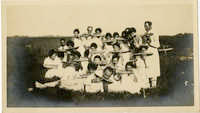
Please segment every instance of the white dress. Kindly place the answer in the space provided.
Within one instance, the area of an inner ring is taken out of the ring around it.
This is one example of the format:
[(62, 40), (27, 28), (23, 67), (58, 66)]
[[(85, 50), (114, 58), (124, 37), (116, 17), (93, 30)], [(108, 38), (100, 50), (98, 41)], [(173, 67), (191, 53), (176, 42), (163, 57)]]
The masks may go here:
[(84, 57), (84, 50), (85, 52), (84, 44), (84, 40), (81, 38), (74, 38), (75, 47), (80, 47), (76, 50), (79, 51), (82, 57)]
[[(45, 74), (45, 78), (50, 78), (50, 79), (54, 77), (54, 76), (57, 77), (61, 78), (63, 76), (62, 69), (62, 64), (61, 60), (57, 57), (53, 60), (51, 58), (47, 57), (48, 58), (45, 58), (43, 66), (49, 69), (47, 71)], [(43, 84), (48, 87), (53, 87), (57, 85), (59, 81), (53, 81), (55, 82), (50, 82)]]
[(113, 82), (110, 84), (108, 84), (108, 92), (123, 92), (124, 90), (123, 85), (122, 87), (122, 82), (120, 81), (116, 81), (113, 76), (113, 74), (110, 78), (110, 82), (111, 81)]
[(94, 83), (91, 81), (97, 78), (94, 73), (90, 75), (83, 81), (85, 82), (83, 82), (85, 87), (85, 91), (90, 93), (103, 92), (104, 91), (103, 88), (103, 83), (101, 82)]
[(149, 75), (146, 75), (150, 78), (153, 77), (151, 78), (155, 79), (160, 76), (160, 60), (158, 50), (157, 48), (159, 47), (160, 47), (159, 38), (159, 36), (157, 36), (153, 35), (152, 37), (151, 35), (151, 42), (150, 44), (155, 47), (156, 47), (156, 48), (150, 47), (148, 48), (147, 52), (152, 53), (154, 54), (150, 56), (148, 56), (146, 57), (146, 61), (148, 66), (147, 70), (147, 74)]
[(149, 82), (147, 75), (148, 71), (147, 73), (147, 68), (145, 68), (145, 66), (144, 62), (141, 58), (140, 56), (135, 57), (137, 58), (136, 65), (137, 75), (138, 83), (140, 83), (140, 87), (143, 88), (149, 88), (150, 87)]
[(75, 68), (70, 66), (69, 66), (65, 68), (64, 68), (62, 72), (63, 72), (63, 76), (61, 78), (60, 88), (61, 88), (77, 91), (82, 91), (83, 89), (83, 81), (80, 77), (80, 72), (76, 71), (75, 72)]
[(45, 78), (52, 78), (54, 76), (58, 76), (58, 77), (62, 76), (60, 72), (60, 71), (62, 67), (62, 63), (60, 59), (56, 58), (53, 60), (49, 57), (45, 58), (43, 66), (49, 69), (47, 71), (45, 74)]
[[(131, 52), (126, 52), (128, 53), (122, 53), (121, 55), (123, 58), (124, 59), (123, 64), (126, 65), (126, 63), (130, 60), (131, 56)], [(128, 46), (122, 43), (121, 46), (121, 50), (124, 51), (129, 51), (129, 50)]]
[[(141, 85), (143, 85), (141, 81), (139, 76), (140, 76), (138, 72), (137, 73), (137, 69), (134, 69), (134, 74), (123, 74), (122, 77), (122, 86), (124, 90), (125, 91), (126, 91), (132, 94), (139, 93), (140, 93), (140, 89), (144, 86)], [(134, 76), (136, 76), (137, 80), (138, 81), (134, 81)]]

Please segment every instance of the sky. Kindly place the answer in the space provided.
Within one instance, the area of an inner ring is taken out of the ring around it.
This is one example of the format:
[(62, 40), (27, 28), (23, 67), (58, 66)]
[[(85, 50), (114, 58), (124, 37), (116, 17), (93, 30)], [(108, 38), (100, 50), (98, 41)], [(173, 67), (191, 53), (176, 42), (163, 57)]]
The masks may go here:
[(110, 32), (119, 32), (119, 33), (127, 27), (136, 27), (138, 35), (144, 33), (144, 21), (148, 20), (152, 21), (153, 25), (153, 32), (162, 35), (174, 35), (178, 33), (193, 33), (194, 5), (194, 1), (192, 0), (132, 0), (81, 0), (61, 0), (56, 2), (52, 0), (48, 0), (39, 1), (41, 0), (30, 1), (8, 0), (6, 3), (6, 7), (5, 14), (6, 12), (7, 32), (7, 36), (12, 36), (16, 35), (23, 36), (45, 36), (49, 35), (58, 36), (71, 36), (75, 28), (79, 28), (81, 33), (85, 33), (87, 26), (102, 27), (103, 33)]

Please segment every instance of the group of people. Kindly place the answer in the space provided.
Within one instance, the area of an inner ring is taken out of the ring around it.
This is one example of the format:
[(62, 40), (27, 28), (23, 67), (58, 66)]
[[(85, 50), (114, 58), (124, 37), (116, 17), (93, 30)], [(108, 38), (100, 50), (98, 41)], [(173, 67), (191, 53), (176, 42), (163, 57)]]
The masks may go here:
[(160, 75), (160, 61), (158, 51), (159, 45), (159, 37), (154, 35), (151, 31), (152, 27), (152, 21), (145, 21), (144, 24), (145, 33), (138, 35), (134, 27), (129, 27), (122, 31), (121, 36), (118, 32), (102, 34), (102, 28), (96, 28), (93, 34), (93, 27), (88, 25), (87, 33), (81, 34), (78, 28), (73, 31), (74, 36), (70, 40), (60, 39), (60, 46), (55, 49), (51, 49), (48, 54), (48, 57), (45, 58), (43, 66), (48, 69), (46, 73), (43, 82), (36, 82), (35, 84), (37, 88), (57, 87), (77, 91), (83, 91), (91, 93), (104, 92), (128, 92), (133, 94), (137, 93), (144, 92), (146, 88), (156, 88), (157, 79)]

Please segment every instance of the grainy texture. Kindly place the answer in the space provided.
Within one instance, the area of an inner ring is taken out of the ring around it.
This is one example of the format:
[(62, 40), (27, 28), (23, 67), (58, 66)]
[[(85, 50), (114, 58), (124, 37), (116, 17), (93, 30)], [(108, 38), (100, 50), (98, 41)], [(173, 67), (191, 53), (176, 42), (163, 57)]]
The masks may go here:
[[(193, 34), (179, 34), (174, 36), (160, 36), (160, 41), (161, 45), (167, 45), (174, 48), (174, 50), (166, 55), (164, 53), (160, 53), (161, 74), (161, 78), (159, 80), (159, 86), (157, 89), (147, 90), (148, 97), (144, 99), (141, 95), (132, 95), (126, 92), (122, 93), (110, 93), (106, 94), (102, 93), (94, 94), (86, 94), (79, 92), (67, 91), (60, 89), (54, 88), (50, 88), (42, 90), (37, 89), (32, 93), (27, 90), (29, 87), (33, 87), (33, 82), (40, 79), (44, 72), (41, 65), (42, 65), (44, 59), (47, 54), (49, 49), (57, 48), (59, 44), (59, 39), (62, 38), (70, 39), (70, 37), (40, 37), (36, 38), (28, 37), (8, 37), (7, 40), (7, 99), (8, 107), (62, 107), (66, 106), (73, 107), (79, 106), (80, 107), (89, 106), (87, 107), (100, 106), (108, 107), (115, 106), (157, 106), (189, 106), (193, 105), (194, 101), (193, 86), (193, 59), (189, 59), (193, 54)], [(184, 81), (188, 81), (189, 86), (184, 86)]]

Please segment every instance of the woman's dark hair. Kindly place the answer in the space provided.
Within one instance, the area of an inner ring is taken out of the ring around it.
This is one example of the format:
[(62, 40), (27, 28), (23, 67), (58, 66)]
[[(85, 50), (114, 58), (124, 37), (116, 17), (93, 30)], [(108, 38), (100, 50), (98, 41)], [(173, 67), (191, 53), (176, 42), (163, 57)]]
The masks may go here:
[(105, 38), (110, 37), (112, 37), (112, 34), (110, 33), (106, 33)]
[(78, 35), (80, 33), (79, 29), (74, 29), (73, 33), (78, 32)]
[(95, 30), (96, 34), (98, 30), (101, 34), (102, 30), (101, 28), (96, 28)]
[(74, 47), (74, 42), (72, 40), (68, 40), (66, 43), (67, 46), (71, 46)]
[(87, 30), (92, 29), (93, 31), (93, 27), (92, 26), (88, 26), (87, 29)]
[(144, 25), (145, 24), (149, 24), (147, 25), (152, 26), (152, 22), (150, 21), (145, 21)]
[(119, 33), (118, 32), (114, 32), (113, 35), (114, 39), (117, 35), (119, 38)]
[(101, 60), (101, 57), (98, 55), (97, 55), (93, 58), (96, 59), (97, 58)]
[(50, 49), (52, 50), (49, 50), (48, 55), (50, 57), (55, 53), (56, 53), (54, 49)]
[(136, 31), (135, 27), (132, 27), (130, 28), (131, 32), (137, 33), (136, 32)]
[(126, 31), (122, 31), (121, 36), (122, 38), (126, 38)]
[(136, 68), (136, 64), (132, 62), (127, 62), (125, 66), (126, 71), (127, 69), (127, 67), (130, 66), (133, 68)]
[(91, 62), (90, 62), (87, 67), (88, 71), (92, 70), (96, 71), (94, 70), (97, 70), (97, 65)]
[(90, 46), (90, 48), (94, 47), (96, 49), (98, 47), (96, 43), (92, 43)]

